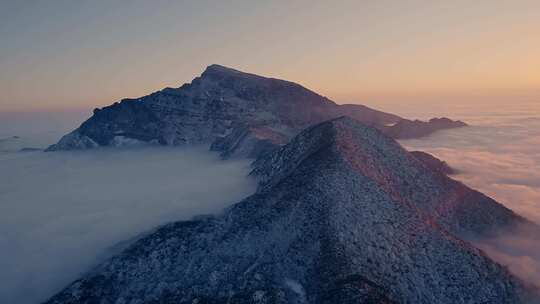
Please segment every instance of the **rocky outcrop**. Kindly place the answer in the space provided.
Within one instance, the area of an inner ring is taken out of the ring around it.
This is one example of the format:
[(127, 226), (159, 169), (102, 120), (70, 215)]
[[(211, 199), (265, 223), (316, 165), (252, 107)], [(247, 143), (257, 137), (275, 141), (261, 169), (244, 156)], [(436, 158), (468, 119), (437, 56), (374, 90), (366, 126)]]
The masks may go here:
[(518, 279), (459, 237), (466, 234), (483, 235), (496, 227), (508, 226), (525, 221), (496, 202), (429, 168), (391, 139), (379, 131), (348, 118), (340, 118), (316, 125), (300, 133), (286, 145), (254, 162), (252, 176), (259, 180), (259, 188), (255, 194), (232, 206), (220, 216), (168, 224), (137, 241), (126, 250), (98, 267), (50, 299), (47, 303), (264, 303), (442, 303), (523, 303), (527, 292)]
[[(127, 143), (131, 141), (158, 143), (163, 145), (214, 144), (212, 149), (225, 148), (221, 151), (224, 156), (236, 154), (228, 150), (231, 142), (235, 142), (235, 150), (242, 154), (254, 156), (262, 144), (264, 152), (269, 144), (275, 144), (275, 135), (289, 139), (306, 127), (325, 120), (346, 115), (372, 126), (383, 128), (388, 125), (398, 123), (404, 120), (395, 115), (378, 111), (362, 105), (338, 105), (332, 101), (293, 82), (263, 77), (212, 64), (202, 74), (190, 83), (177, 88), (167, 88), (158, 92), (136, 99), (125, 99), (110, 106), (94, 110), (94, 114), (76, 130), (65, 136), (56, 144), (49, 147), (47, 151), (93, 148), (99, 146), (115, 146), (118, 142)], [(418, 125), (414, 124), (414, 134), (426, 135), (441, 126), (438, 122), (436, 127), (432, 126), (436, 122), (429, 122)], [(262, 138), (262, 134), (251, 133), (244, 141), (237, 141), (239, 134), (252, 129), (263, 130), (270, 138)], [(254, 143), (261, 140), (259, 144)]]

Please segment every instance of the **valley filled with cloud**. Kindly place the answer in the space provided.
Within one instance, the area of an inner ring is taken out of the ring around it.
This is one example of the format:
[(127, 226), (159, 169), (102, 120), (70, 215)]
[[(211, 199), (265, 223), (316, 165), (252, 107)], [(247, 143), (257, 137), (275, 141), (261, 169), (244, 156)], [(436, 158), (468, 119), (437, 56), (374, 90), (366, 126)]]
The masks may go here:
[[(143, 148), (50, 153), (40, 152), (0, 152), (0, 202), (0, 270), (0, 303), (34, 303), (42, 301), (107, 257), (135, 237), (167, 222), (189, 219), (195, 215), (217, 213), (227, 206), (240, 200), (254, 191), (255, 183), (246, 177), (249, 171), (249, 161), (222, 161), (217, 154), (208, 152), (208, 147), (182, 148), (152, 147)], [(17, 146), (18, 138), (3, 140), (4, 148)]]
[[(473, 123), (471, 127), (443, 131), (423, 139), (409, 140), (400, 142), (409, 150), (420, 150), (428, 152), (445, 161), (459, 172), (451, 177), (461, 181), (471, 187), (484, 193), (535, 223), (540, 225), (540, 117), (532, 110), (520, 111), (516, 105), (514, 113), (508, 109), (500, 109), (488, 115), (476, 112), (474, 117), (467, 119)], [(520, 277), (532, 283), (540, 282), (540, 237), (525, 229), (518, 228), (512, 231), (501, 231), (491, 239), (475, 240), (475, 244), (486, 252), (490, 257), (507, 266)]]

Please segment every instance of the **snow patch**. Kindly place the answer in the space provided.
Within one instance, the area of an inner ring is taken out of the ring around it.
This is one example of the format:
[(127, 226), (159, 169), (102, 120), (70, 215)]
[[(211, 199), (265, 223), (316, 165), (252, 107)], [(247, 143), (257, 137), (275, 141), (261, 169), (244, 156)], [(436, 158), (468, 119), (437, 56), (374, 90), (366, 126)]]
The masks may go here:
[(304, 289), (302, 285), (298, 281), (287, 278), (285, 280), (285, 285), (291, 290), (298, 295), (301, 301), (301, 303), (307, 303), (306, 300), (306, 294)]
[(115, 147), (128, 147), (141, 146), (145, 145), (152, 144), (152, 142), (147, 142), (132, 138), (124, 136), (114, 136), (112, 140), (111, 141), (111, 145)]

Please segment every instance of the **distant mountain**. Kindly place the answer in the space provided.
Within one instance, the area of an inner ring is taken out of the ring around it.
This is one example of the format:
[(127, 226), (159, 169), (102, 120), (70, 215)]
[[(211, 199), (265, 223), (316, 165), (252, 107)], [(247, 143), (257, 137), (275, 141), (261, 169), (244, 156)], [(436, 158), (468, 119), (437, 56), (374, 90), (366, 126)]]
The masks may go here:
[(524, 303), (527, 290), (517, 278), (460, 237), (474, 235), (486, 235), (498, 228), (527, 223), (524, 219), (491, 199), (449, 178), (439, 170), (434, 170), (380, 131), (349, 118), (338, 118), (315, 125), (303, 131), (278, 150), (260, 157), (253, 163), (252, 176), (258, 179), (259, 187), (255, 194), (236, 204), (217, 217), (208, 217), (166, 225), (137, 241), (126, 250), (98, 267), (45, 303), (221, 303), (311, 303), (315, 304), (390, 303)]
[[(117, 146), (141, 143), (153, 143), (165, 145), (203, 144), (213, 144), (211, 149), (220, 151), (225, 156), (257, 156), (257, 153), (266, 152), (283, 144), (307, 126), (336, 117), (346, 115), (365, 123), (382, 129), (389, 134), (394, 134), (398, 137), (415, 137), (429, 134), (439, 129), (460, 126), (451, 122), (444, 125), (434, 121), (418, 123), (405, 120), (395, 115), (375, 110), (362, 105), (338, 105), (329, 99), (292, 82), (259, 76), (212, 64), (202, 74), (190, 83), (177, 88), (167, 88), (158, 92), (136, 99), (125, 99), (110, 106), (94, 110), (94, 114), (77, 129), (65, 136), (56, 144), (49, 147), (47, 151), (94, 148), (100, 146)], [(414, 128), (410, 133), (408, 127)]]
[(447, 129), (456, 128), (467, 126), (464, 122), (460, 121), (454, 121), (450, 119), (446, 118), (433, 118), (427, 122), (416, 120), (412, 121), (403, 119), (391, 126), (385, 127), (383, 130), (386, 134), (394, 138), (399, 139), (407, 139), (423, 137), (428, 135), (439, 130)]

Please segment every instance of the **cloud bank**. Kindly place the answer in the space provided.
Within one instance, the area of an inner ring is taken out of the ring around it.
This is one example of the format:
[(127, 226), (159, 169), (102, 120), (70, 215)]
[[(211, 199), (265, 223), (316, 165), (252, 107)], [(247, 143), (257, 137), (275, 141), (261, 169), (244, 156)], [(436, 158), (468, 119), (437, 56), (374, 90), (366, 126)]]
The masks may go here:
[[(540, 118), (530, 114), (517, 117), (500, 117), (496, 116), (485, 118), (488, 123), (461, 129), (443, 131), (424, 139), (402, 141), (402, 144), (410, 150), (421, 150), (432, 154), (448, 162), (450, 166), (458, 170), (459, 174), (452, 176), (473, 188), (485, 193), (519, 214), (540, 225)], [(490, 239), (474, 241), (476, 245), (485, 251), (491, 258), (508, 267), (515, 274), (530, 283), (540, 285), (540, 237), (537, 231), (533, 232), (525, 227), (512, 231), (501, 231), (499, 235)]]
[(249, 170), (249, 161), (222, 161), (214, 154), (207, 151), (207, 147), (191, 148), (174, 148), (156, 147), (132, 149), (50, 153), (38, 152), (20, 153), (8, 152), (0, 153), (0, 251), (0, 303), (36, 303), (44, 300), (89, 269), (107, 255), (108, 250), (119, 242), (132, 238), (157, 226), (171, 221), (188, 219), (197, 214), (217, 213), (227, 206), (240, 200), (255, 190), (255, 183), (246, 177)]
[[(248, 173), (248, 161), (222, 161), (204, 148), (176, 149), (165, 147), (68, 153), (16, 153), (21, 147), (45, 147), (70, 129), (79, 118), (73, 115), (42, 113), (22, 116), (0, 116), (0, 270), (0, 303), (35, 303), (48, 297), (104, 258), (110, 247), (166, 222), (187, 219), (197, 214), (218, 212), (226, 206), (254, 192), (255, 184), (244, 176)], [(473, 127), (440, 132), (424, 139), (403, 141), (402, 144), (411, 150), (423, 150), (441, 158), (460, 171), (456, 178), (494, 198), (520, 214), (540, 224), (540, 115), (534, 116), (529, 108), (490, 108), (488, 112), (461, 106), (444, 115), (472, 123)], [(540, 237), (525, 230), (519, 232), (504, 232), (489, 240), (478, 240), (475, 244), (500, 263), (508, 266), (510, 270), (529, 282), (540, 282)], [(428, 118), (443, 114), (439, 108), (425, 112), (421, 118)], [(417, 113), (425, 107), (414, 107), (410, 113)], [(51, 118), (56, 122), (51, 127)]]

